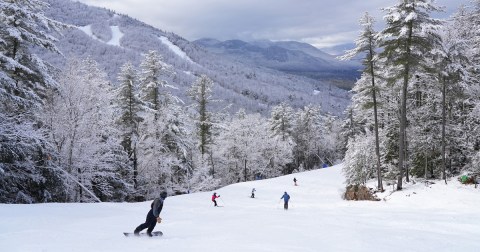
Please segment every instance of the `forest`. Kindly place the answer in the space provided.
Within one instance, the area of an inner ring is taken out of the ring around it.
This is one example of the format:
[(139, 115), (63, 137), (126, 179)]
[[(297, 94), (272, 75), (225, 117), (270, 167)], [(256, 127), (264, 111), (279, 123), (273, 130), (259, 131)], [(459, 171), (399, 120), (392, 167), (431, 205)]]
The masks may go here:
[[(114, 79), (90, 56), (82, 57), (68, 56), (58, 68), (35, 54), (42, 48), (54, 54), (62, 53), (56, 45), (56, 38), (49, 31), (61, 32), (72, 29), (71, 25), (47, 17), (43, 12), (49, 5), (39, 1), (26, 1), (30, 4), (3, 1), (0, 6), (1, 19), (7, 21), (1, 26), (0, 57), (1, 62), (0, 153), (0, 203), (135, 201), (150, 199), (165, 191), (172, 195), (213, 189), (236, 182), (268, 178), (314, 168), (323, 164), (331, 165), (341, 159), (340, 121), (334, 116), (321, 112), (321, 106), (313, 104), (295, 108), (286, 103), (275, 104), (267, 115), (238, 109), (233, 114), (228, 104), (220, 109), (215, 105), (221, 101), (214, 93), (216, 83), (208, 75), (201, 73), (185, 73), (177, 65), (168, 64), (158, 50), (149, 50), (143, 54), (138, 62), (124, 62)], [(178, 84), (186, 79), (177, 77), (180, 72), (192, 79), (182, 98), (178, 98)], [(55, 59), (50, 54), (47, 59)]]
[(346, 122), (348, 140), (344, 168), (347, 184), (364, 184), (371, 179), (376, 179), (376, 190), (384, 191), (384, 180), (389, 184), (395, 185), (397, 190), (401, 190), (404, 184), (418, 179), (429, 180), (447, 180), (459, 174), (463, 174), (473, 178), (480, 174), (480, 86), (479, 82), (480, 50), (480, 1), (473, 1), (471, 6), (460, 6), (452, 16), (445, 20), (433, 18), (434, 14), (440, 12), (442, 8), (427, 0), (398, 1), (396, 5), (383, 9), (385, 22), (383, 30), (375, 31), (375, 20), (367, 13), (359, 20), (362, 30), (356, 41), (356, 47), (341, 57), (346, 60), (359, 54), (365, 55), (363, 76), (357, 81), (353, 89), (352, 103), (347, 110), (348, 118)]

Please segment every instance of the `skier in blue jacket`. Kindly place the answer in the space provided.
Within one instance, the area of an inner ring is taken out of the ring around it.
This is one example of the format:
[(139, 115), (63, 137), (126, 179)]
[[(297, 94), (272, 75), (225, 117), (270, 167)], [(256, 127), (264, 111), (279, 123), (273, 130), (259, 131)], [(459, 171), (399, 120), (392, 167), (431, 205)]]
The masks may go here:
[(137, 227), (134, 231), (134, 235), (139, 235), (140, 232), (146, 228), (148, 228), (147, 230), (147, 234), (148, 236), (152, 236), (152, 232), (155, 227), (157, 222), (161, 223), (160, 213), (162, 210), (164, 201), (167, 197), (167, 193), (166, 192), (162, 192), (159, 198), (157, 198), (152, 202), (150, 211), (148, 212), (145, 223), (142, 224)]
[(287, 210), (288, 210), (288, 202), (290, 198), (290, 196), (286, 193), (288, 192), (284, 192), (284, 195), (280, 198), (283, 199), (284, 199), (284, 209)]

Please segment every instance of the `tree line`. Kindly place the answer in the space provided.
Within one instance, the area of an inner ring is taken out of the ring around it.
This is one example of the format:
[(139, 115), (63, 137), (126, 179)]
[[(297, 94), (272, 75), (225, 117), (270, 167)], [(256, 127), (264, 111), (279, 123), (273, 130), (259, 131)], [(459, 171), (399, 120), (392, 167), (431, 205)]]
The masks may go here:
[(322, 112), (319, 106), (309, 105), (297, 110), (285, 103), (273, 107), (269, 117), (241, 110), (232, 115), (228, 108), (213, 110), (213, 105), (219, 101), (213, 99), (214, 81), (205, 74), (197, 73), (186, 95), (191, 101), (188, 105), (174, 94), (177, 87), (173, 81), (176, 73), (175, 67), (168, 65), (157, 51), (151, 50), (144, 54), (140, 64), (125, 63), (121, 68), (116, 81), (112, 82), (92, 58), (68, 58), (62, 69), (56, 69), (33, 53), (31, 48), (40, 47), (59, 53), (53, 37), (45, 31), (68, 29), (67, 25), (46, 17), (42, 11), (49, 6), (38, 0), (26, 0), (21, 3), (14, 1), (0, 2), (0, 50), (0, 169), (0, 202), (9, 203), (123, 201), (139, 201), (153, 198), (166, 189), (172, 195), (212, 189), (232, 183), (276, 176), (313, 168), (325, 163), (330, 165), (341, 158), (342, 141), (340, 121)]
[(377, 179), (377, 190), (384, 191), (384, 180), (396, 185), (396, 190), (402, 190), (404, 181), (409, 182), (412, 176), (428, 179), (443, 179), (447, 183), (447, 178), (461, 172), (480, 173), (480, 95), (479, 74), (480, 0), (472, 1), (471, 6), (461, 6), (456, 13), (446, 20), (432, 18), (432, 14), (443, 10), (432, 1), (428, 0), (400, 0), (396, 5), (382, 9), (385, 13), (383, 31), (375, 31), (375, 20), (367, 13), (359, 20), (363, 30), (356, 41), (356, 47), (345, 54), (341, 59), (348, 59), (362, 54), (365, 68), (361, 77), (355, 84), (351, 106), (347, 109), (346, 132), (348, 139), (344, 170), (347, 184), (365, 184), (368, 179)]

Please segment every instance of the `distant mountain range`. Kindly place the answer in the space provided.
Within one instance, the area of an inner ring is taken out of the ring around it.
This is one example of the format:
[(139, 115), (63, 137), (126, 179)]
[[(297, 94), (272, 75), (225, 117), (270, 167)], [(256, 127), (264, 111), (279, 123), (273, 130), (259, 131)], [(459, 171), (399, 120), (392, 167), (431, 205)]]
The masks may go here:
[[(349, 89), (353, 83), (355, 79), (359, 78), (361, 65), (358, 61), (340, 61), (333, 55), (326, 53), (310, 44), (293, 41), (277, 41), (277, 42), (266, 40), (247, 42), (240, 40), (231, 40), (221, 41), (209, 38), (204, 38), (192, 42), (205, 48), (210, 52), (230, 58), (247, 64), (265, 67), (288, 73), (325, 81), (338, 81), (342, 80), (348, 85), (343, 87)], [(331, 48), (331, 51), (341, 52), (343, 50), (339, 48)], [(345, 48), (349, 45), (341, 45)]]
[[(252, 43), (240, 41), (230, 41), (202, 40), (192, 43), (176, 34), (163, 31), (125, 15), (117, 13), (107, 9), (89, 6), (78, 2), (67, 0), (43, 0), (51, 5), (45, 12), (47, 16), (56, 20), (72, 25), (76, 28), (63, 31), (63, 36), (58, 36), (57, 44), (63, 56), (36, 48), (36, 53), (49, 62), (60, 69), (64, 66), (68, 58), (93, 58), (107, 74), (112, 84), (116, 86), (119, 69), (126, 61), (139, 66), (144, 54), (150, 50), (156, 50), (162, 55), (166, 63), (172, 65), (176, 72), (175, 76), (165, 77), (168, 82), (177, 87), (171, 91), (188, 105), (191, 101), (185, 92), (200, 74), (205, 74), (214, 80), (214, 99), (223, 101), (212, 105), (217, 110), (227, 108), (232, 113), (243, 107), (248, 112), (258, 112), (267, 116), (273, 106), (285, 101), (295, 108), (300, 108), (308, 104), (319, 104), (325, 113), (341, 115), (351, 100), (347, 91), (336, 87), (336, 83), (327, 79), (313, 79), (287, 73), (314, 72), (321, 66), (331, 72), (342, 71), (349, 68), (341, 64), (336, 65), (332, 57), (307, 44), (292, 42), (281, 42), (259, 41)], [(261, 64), (247, 59), (256, 58)], [(217, 53), (213, 53), (216, 46)]]

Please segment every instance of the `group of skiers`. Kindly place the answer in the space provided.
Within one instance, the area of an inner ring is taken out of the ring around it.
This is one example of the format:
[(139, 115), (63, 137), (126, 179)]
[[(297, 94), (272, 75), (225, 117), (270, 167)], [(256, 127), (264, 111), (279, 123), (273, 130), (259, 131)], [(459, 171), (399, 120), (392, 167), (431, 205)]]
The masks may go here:
[[(160, 192), (159, 198), (156, 198), (151, 204), (151, 208), (147, 214), (145, 223), (140, 224), (134, 231), (134, 235), (139, 235), (141, 231), (147, 228), (147, 235), (153, 237), (152, 232), (155, 227), (157, 223), (161, 223), (161, 219), (160, 214), (163, 208), (163, 204), (167, 196), (167, 192)], [(280, 200), (284, 199), (284, 210), (288, 210), (288, 203), (290, 199), (290, 195), (285, 191)], [(212, 202), (213, 202), (215, 207), (219, 207), (218, 206), (216, 199), (221, 197), (214, 192), (211, 198)], [(251, 194), (251, 198), (255, 198), (255, 193), (256, 191), (254, 187)], [(297, 187), (297, 178), (293, 178), (294, 184)]]

